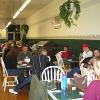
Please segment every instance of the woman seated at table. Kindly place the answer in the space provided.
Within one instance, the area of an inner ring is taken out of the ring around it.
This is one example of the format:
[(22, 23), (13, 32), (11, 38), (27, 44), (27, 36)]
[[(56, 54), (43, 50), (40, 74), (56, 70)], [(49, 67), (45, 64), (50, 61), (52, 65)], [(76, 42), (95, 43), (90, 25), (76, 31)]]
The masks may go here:
[(47, 51), (43, 49), (39, 51), (40, 53), (36, 55), (33, 55), (32, 60), (31, 58), (32, 70), (33, 68), (31, 75), (30, 75), (27, 77), (26, 77), (23, 79), (22, 80), (18, 85), (13, 88), (15, 89), (9, 89), (9, 92), (14, 94), (18, 94), (19, 90), (23, 87), (30, 83), (32, 76), (32, 74), (38, 75), (37, 76), (40, 80), (41, 78), (40, 79), (41, 75), (41, 74), (44, 69), (47, 65), (49, 61), (48, 57), (47, 56)]
[(85, 92), (84, 99), (85, 100), (100, 100), (100, 57), (99, 57), (95, 59), (93, 66), (93, 68), (97, 77), (97, 79), (91, 82), (89, 86), (87, 88)]
[(20, 74), (21, 72), (21, 70), (17, 69), (17, 61), (18, 51), (18, 47), (17, 46), (13, 46), (8, 53), (6, 57), (4, 63), (5, 61), (5, 66), (9, 74), (16, 75)]

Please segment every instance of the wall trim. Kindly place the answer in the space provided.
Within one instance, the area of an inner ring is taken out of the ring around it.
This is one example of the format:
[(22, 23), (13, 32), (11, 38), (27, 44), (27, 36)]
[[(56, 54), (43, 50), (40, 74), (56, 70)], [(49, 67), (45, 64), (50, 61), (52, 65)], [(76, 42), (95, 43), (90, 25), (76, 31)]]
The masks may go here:
[(76, 36), (72, 35), (74, 36), (55, 36), (51, 37), (53, 36), (49, 37), (51, 36), (39, 37), (27, 37), (27, 39), (76, 39), (89, 40), (100, 40), (100, 35), (92, 35), (78, 36), (79, 35)]

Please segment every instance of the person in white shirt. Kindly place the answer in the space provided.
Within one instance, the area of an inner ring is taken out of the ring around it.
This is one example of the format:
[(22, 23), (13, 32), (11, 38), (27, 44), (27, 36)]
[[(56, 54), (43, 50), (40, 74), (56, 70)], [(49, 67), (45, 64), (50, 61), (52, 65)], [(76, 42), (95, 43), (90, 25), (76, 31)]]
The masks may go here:
[(88, 58), (92, 58), (93, 56), (93, 52), (89, 49), (89, 45), (87, 44), (83, 44), (82, 47), (83, 48), (82, 59), (80, 61), (80, 68), (82, 76), (84, 76), (88, 74), (88, 69), (83, 67), (84, 65), (83, 61)]
[(92, 57), (93, 56), (93, 52), (89, 49), (89, 45), (87, 44), (83, 44), (82, 48), (83, 48), (82, 58), (80, 62), (81, 62), (86, 58)]

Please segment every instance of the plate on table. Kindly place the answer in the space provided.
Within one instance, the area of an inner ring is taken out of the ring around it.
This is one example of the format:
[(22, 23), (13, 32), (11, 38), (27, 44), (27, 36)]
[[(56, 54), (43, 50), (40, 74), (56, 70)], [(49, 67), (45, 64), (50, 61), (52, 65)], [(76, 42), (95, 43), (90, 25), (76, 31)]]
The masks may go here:
[(22, 66), (26, 66), (28, 64), (22, 64)]

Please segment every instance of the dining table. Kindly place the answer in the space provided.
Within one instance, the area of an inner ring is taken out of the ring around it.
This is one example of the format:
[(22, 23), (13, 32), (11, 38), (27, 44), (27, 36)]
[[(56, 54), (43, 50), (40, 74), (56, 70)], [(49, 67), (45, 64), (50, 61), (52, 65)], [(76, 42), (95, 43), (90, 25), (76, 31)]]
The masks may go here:
[(24, 63), (26, 62), (19, 64), (17, 64), (17, 68), (23, 70), (24, 74), (23, 72), (24, 76), (25, 77), (29, 76), (31, 72), (30, 73), (30, 68), (33, 66), (28, 63)]
[(80, 89), (76, 88), (73, 84), (74, 83), (69, 84), (66, 90), (66, 91), (61, 89), (61, 87), (60, 89), (61, 84), (62, 83), (58, 84), (57, 85), (58, 81), (52, 81), (54, 80), (47, 82), (41, 82), (46, 85), (48, 95), (50, 100), (83, 100), (82, 95), (79, 93), (81, 93)]

